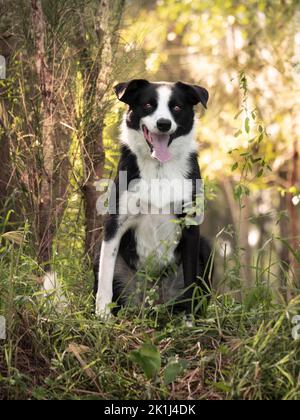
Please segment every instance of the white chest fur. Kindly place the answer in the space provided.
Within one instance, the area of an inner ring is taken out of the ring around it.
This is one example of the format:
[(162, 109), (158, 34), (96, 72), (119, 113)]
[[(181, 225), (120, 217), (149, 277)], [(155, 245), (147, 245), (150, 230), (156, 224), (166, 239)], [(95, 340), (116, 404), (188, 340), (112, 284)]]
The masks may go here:
[(176, 214), (174, 214), (174, 204), (181, 214), (182, 207), (182, 203), (187, 203), (191, 201), (192, 193), (192, 184), (191, 180), (187, 180), (185, 176), (188, 170), (188, 160), (187, 158), (175, 163), (169, 162), (167, 164), (161, 165), (151, 159), (139, 163), (141, 179), (137, 181), (132, 189), (123, 194), (120, 203), (120, 209), (123, 216), (126, 228), (134, 228), (138, 255), (142, 266), (148, 261), (154, 260), (158, 268), (164, 267), (174, 262), (174, 252), (181, 238), (181, 229)]
[(148, 262), (156, 264), (158, 268), (166, 266), (174, 262), (174, 252), (179, 242), (181, 235), (181, 228), (175, 221), (176, 217), (173, 215), (140, 215), (136, 224), (136, 239), (137, 253), (140, 259), (141, 266), (142, 265)]
[(124, 119), (122, 134), (122, 142), (128, 145), (137, 157), (137, 161), (140, 172), (140, 178), (132, 189), (125, 193), (120, 202), (120, 209), (124, 218), (128, 217), (126, 225), (135, 228), (136, 234), (137, 252), (142, 263), (152, 256), (164, 266), (174, 261), (174, 251), (177, 246), (181, 236), (181, 227), (175, 222), (176, 216), (173, 211), (173, 205), (177, 205), (181, 213), (182, 203), (189, 204), (192, 200), (192, 181), (187, 179), (190, 169), (190, 155), (198, 149), (194, 140), (194, 128), (186, 135), (175, 139), (169, 147), (173, 158), (163, 165), (151, 158), (148, 147), (142, 134), (134, 130), (128, 129)]
[[(143, 212), (143, 207), (150, 203), (148, 207), (150, 214), (141, 215), (137, 221), (136, 230), (137, 251), (142, 265), (150, 258), (154, 259), (159, 268), (174, 263), (174, 252), (179, 242), (181, 235), (181, 228), (176, 222), (176, 215), (172, 212), (171, 203), (181, 203), (190, 196), (191, 191), (188, 185), (184, 185), (185, 180), (184, 175), (186, 162), (182, 161), (181, 166), (177, 160), (176, 164), (171, 162), (161, 166), (158, 162), (148, 159), (146, 159), (139, 163), (142, 182), (140, 190), (141, 206)], [(154, 214), (162, 212), (164, 214)]]

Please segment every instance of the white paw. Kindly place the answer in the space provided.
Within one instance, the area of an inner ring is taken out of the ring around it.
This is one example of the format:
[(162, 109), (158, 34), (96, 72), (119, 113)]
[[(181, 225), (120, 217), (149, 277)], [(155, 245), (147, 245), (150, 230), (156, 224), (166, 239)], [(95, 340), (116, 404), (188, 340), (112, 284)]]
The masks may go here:
[(109, 306), (111, 302), (105, 300), (101, 297), (99, 295), (96, 300), (96, 316), (102, 319), (108, 319), (111, 315), (111, 311), (109, 307)]

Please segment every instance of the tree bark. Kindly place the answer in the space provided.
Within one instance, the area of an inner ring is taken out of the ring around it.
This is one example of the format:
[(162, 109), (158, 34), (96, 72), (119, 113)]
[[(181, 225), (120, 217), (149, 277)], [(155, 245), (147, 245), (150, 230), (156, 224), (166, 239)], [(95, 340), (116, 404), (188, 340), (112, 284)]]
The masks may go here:
[(99, 193), (96, 188), (96, 182), (103, 177), (105, 157), (103, 142), (103, 119), (98, 133), (94, 133), (95, 137), (86, 136), (84, 143), (84, 164), (86, 177), (85, 178), (85, 182), (83, 186), (83, 190), (85, 201), (85, 217), (86, 231), (85, 246), (86, 254), (93, 258), (95, 252), (100, 240), (102, 220), (101, 216), (97, 214), (96, 205), (99, 197)]
[[(0, 173), (0, 213), (4, 210), (12, 189), (12, 182), (13, 174), (10, 149), (11, 149), (9, 129), (9, 120), (7, 110), (5, 84), (0, 86), (0, 154), (1, 158)], [(8, 67), (12, 50), (12, 46), (10, 45), (11, 35), (7, 33), (0, 33), (0, 53), (5, 59), (7, 67)], [(6, 69), (7, 74), (7, 68)]]
[(4, 104), (0, 100), (0, 153), (1, 157), (0, 174), (0, 212), (5, 208), (6, 201), (9, 196), (9, 187), (12, 170), (11, 162), (10, 157), (10, 142), (5, 123), (2, 117), (4, 112)]
[[(290, 244), (292, 248), (295, 252), (299, 252), (299, 238), (298, 236), (299, 232), (298, 209), (292, 202), (292, 195), (290, 194), (288, 202), (288, 206), (290, 222), (290, 234), (291, 238), (290, 240)], [(293, 143), (293, 155), (291, 165), (291, 169), (290, 186), (298, 188), (299, 183), (299, 176), (298, 169), (299, 161), (298, 142), (296, 138)], [(292, 259), (292, 268), (294, 273), (295, 279), (295, 284), (297, 288), (300, 288), (300, 275), (299, 264), (294, 256)]]
[[(287, 279), (290, 271), (290, 254), (289, 249), (287, 245), (281, 242), (280, 257), (280, 266), (281, 266), (279, 275), (280, 277), (280, 290), (282, 295), (287, 302), (289, 300)], [(289, 224), (287, 218), (287, 211), (289, 204), (288, 204), (290, 197), (286, 194), (280, 194), (280, 212), (283, 213), (280, 220), (280, 238), (283, 240), (288, 240), (289, 236)], [(288, 177), (287, 169), (285, 168), (280, 171), (279, 175), (282, 180), (287, 181)]]
[(67, 188), (69, 179), (68, 174), (68, 168), (69, 162), (68, 158), (69, 142), (60, 128), (59, 108), (55, 90), (56, 81), (52, 72), (50, 64), (47, 59), (47, 55), (45, 47), (46, 28), (46, 24), (42, 8), (41, 0), (31, 0), (32, 20), (35, 43), (35, 63), (41, 97), (41, 107), (40, 112), (42, 151), (43, 160), (39, 176), (38, 207), (37, 225), (38, 247), (38, 261), (45, 269), (49, 269), (52, 256), (52, 249), (54, 236), (63, 216), (66, 200)]
[[(99, 50), (100, 52), (99, 60), (90, 65), (92, 61), (87, 44), (82, 52), (81, 66), (83, 70), (83, 78), (87, 86), (85, 94), (85, 114), (82, 119), (85, 121), (83, 147), (84, 174), (83, 191), (85, 202), (85, 213), (86, 235), (85, 247), (87, 256), (93, 259), (101, 238), (101, 232), (102, 220), (101, 216), (97, 214), (96, 205), (98, 199), (100, 195), (96, 188), (95, 183), (103, 177), (105, 159), (105, 155), (103, 143), (103, 136), (104, 122), (106, 110), (105, 103), (105, 96), (111, 84), (111, 78), (114, 54), (115, 54), (117, 41), (117, 34), (125, 2), (124, 0), (99, 0), (98, 11), (96, 18), (95, 32), (98, 39)], [(80, 34), (82, 44), (84, 41), (84, 34)]]

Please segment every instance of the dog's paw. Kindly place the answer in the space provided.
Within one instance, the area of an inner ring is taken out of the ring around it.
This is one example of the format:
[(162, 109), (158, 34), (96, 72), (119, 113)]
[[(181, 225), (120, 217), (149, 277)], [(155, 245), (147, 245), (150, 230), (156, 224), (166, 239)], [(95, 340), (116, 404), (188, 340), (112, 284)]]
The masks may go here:
[(106, 302), (100, 297), (98, 298), (97, 296), (96, 303), (96, 310), (95, 312), (97, 317), (102, 318), (100, 319), (106, 320), (110, 318), (111, 316), (111, 311), (109, 307), (110, 303), (111, 302)]

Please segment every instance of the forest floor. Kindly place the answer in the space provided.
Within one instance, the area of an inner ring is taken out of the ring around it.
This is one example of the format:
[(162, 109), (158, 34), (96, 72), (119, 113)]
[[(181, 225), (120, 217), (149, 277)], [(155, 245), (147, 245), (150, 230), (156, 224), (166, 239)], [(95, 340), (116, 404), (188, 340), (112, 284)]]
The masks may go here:
[(92, 278), (86, 281), (86, 273), (82, 273), (72, 281), (78, 286), (69, 286), (67, 292), (68, 306), (58, 312), (55, 306), (37, 290), (36, 278), (29, 274), (31, 268), (27, 259), (18, 259), (19, 275), (15, 274), (16, 264), (1, 270), (0, 296), (4, 297), (5, 305), (0, 305), (0, 314), (7, 316), (7, 339), (0, 344), (0, 399), (210, 399), (300, 399), (300, 345), (292, 337), (292, 317), (300, 312), (300, 295), (287, 305), (276, 303), (269, 299), (265, 289), (255, 288), (246, 297), (243, 304), (235, 303), (230, 294), (213, 297), (205, 318), (197, 320), (193, 326), (187, 327), (182, 317), (169, 318), (164, 308), (146, 309), (134, 314), (128, 310), (105, 322), (101, 322), (93, 315)]

